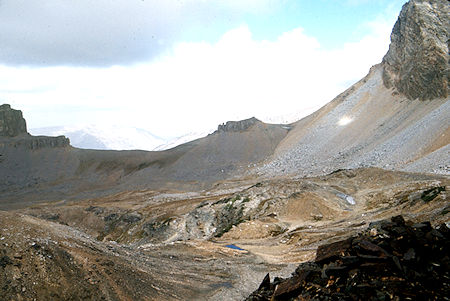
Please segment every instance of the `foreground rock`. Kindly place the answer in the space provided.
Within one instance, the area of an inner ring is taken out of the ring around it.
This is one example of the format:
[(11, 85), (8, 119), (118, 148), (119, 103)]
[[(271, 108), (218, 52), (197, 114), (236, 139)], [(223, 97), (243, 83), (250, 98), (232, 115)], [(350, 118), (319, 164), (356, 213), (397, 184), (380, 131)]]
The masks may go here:
[(446, 300), (450, 294), (450, 269), (449, 246), (450, 230), (445, 223), (434, 229), (429, 222), (414, 224), (405, 222), (402, 216), (396, 216), (389, 220), (371, 223), (367, 232), (356, 237), (319, 247), (315, 262), (308, 262), (299, 265), (291, 278), (285, 279), (276, 278), (272, 283), (267, 275), (258, 289), (246, 299), (248, 300), (414, 300)]

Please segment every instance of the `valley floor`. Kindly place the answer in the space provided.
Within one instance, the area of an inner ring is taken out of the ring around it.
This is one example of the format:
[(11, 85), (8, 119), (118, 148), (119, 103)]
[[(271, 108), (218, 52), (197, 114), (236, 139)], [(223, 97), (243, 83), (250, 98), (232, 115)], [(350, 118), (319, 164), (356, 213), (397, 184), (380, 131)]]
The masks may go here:
[(63, 201), (36, 205), (23, 209), (0, 213), (0, 294), (4, 300), (77, 300), (242, 300), (257, 288), (266, 274), (288, 277), (298, 263), (314, 259), (318, 245), (340, 240), (366, 230), (370, 222), (401, 214), (408, 220), (431, 220), (433, 224), (448, 223), (450, 210), (448, 193), (450, 178), (445, 176), (398, 172), (368, 168), (353, 170), (341, 170), (325, 176), (299, 179), (280, 178), (270, 180), (246, 179), (218, 183), (213, 189), (197, 192), (155, 191), (146, 190), (125, 192), (101, 198), (70, 202)]

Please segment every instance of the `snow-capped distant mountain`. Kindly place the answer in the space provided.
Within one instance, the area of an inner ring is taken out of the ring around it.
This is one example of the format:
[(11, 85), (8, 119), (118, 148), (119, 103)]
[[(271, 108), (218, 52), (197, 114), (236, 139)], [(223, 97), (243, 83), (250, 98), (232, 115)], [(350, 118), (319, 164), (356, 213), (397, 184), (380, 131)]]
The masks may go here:
[(78, 125), (76, 126), (60, 126), (29, 129), (30, 134), (35, 135), (56, 136), (63, 135), (69, 138), (73, 146), (86, 149), (117, 150), (151, 150), (163, 144), (167, 143), (167, 140), (163, 139), (145, 130), (132, 127), (88, 125)]
[(181, 136), (176, 138), (170, 139), (165, 143), (160, 145), (154, 149), (152, 150), (158, 151), (163, 150), (170, 149), (182, 144), (198, 139), (204, 137), (213, 132), (213, 130), (209, 131), (197, 132), (192, 132)]
[(29, 129), (30, 134), (34, 135), (55, 136), (63, 135), (69, 138), (72, 146), (85, 149), (114, 150), (138, 150), (159, 151), (169, 149), (190, 141), (206, 136), (213, 131), (193, 132), (174, 138), (162, 138), (155, 135), (148, 131), (134, 127), (95, 125), (77, 125), (75, 126), (60, 126), (39, 128)]

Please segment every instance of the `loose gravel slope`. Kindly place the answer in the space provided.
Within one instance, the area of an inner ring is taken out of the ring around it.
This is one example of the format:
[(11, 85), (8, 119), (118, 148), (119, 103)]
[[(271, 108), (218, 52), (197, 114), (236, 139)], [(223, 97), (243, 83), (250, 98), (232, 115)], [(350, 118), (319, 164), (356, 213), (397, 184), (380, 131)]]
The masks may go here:
[(392, 89), (388, 89), (382, 84), (383, 65), (375, 65), (365, 78), (351, 87), (317, 112), (299, 121), (277, 148), (275, 155), (255, 170), (259, 173), (269, 175), (280, 174), (315, 175), (328, 173), (340, 168), (354, 168), (372, 166), (389, 169), (446, 174), (450, 173), (449, 147), (450, 117), (450, 105), (449, 98), (423, 101), (419, 100), (409, 100)]

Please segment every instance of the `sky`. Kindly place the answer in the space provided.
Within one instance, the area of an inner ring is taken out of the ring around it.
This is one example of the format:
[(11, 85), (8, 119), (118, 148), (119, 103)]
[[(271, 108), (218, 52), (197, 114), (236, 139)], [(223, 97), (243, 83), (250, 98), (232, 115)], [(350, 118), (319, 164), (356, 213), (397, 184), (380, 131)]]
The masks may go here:
[(290, 122), (316, 110), (367, 74), (371, 66), (380, 62), (388, 49), (390, 33), (405, 0), (95, 0), (50, 0), (40, 1), (18, 0), (0, 0), (0, 103), (9, 103), (16, 109), (22, 110), (30, 128), (84, 124), (131, 126), (144, 129), (164, 138), (180, 136), (186, 133), (211, 129), (226, 121), (255, 117), (268, 122)]

